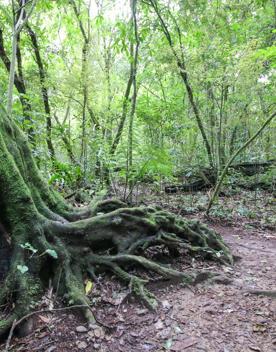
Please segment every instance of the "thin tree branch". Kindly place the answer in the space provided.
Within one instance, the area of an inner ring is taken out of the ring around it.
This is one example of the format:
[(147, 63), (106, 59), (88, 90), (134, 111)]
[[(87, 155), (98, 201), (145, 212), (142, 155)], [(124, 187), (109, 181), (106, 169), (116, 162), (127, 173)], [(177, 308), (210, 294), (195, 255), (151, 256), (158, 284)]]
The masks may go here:
[(276, 115), (276, 112), (270, 116), (255, 134), (250, 138), (234, 153), (225, 166), (219, 179), (216, 185), (212, 196), (211, 197), (207, 207), (206, 214), (207, 215), (208, 215), (213, 203), (217, 196), (220, 190), (222, 183), (227, 172), (232, 163), (237, 156), (250, 144), (255, 140), (269, 123), (273, 120)]

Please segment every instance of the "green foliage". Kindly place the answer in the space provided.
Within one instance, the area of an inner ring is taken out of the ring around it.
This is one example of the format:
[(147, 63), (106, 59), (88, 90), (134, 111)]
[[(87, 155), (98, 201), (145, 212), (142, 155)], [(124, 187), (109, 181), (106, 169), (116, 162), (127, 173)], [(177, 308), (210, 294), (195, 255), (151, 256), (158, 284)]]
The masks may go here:
[(56, 259), (58, 258), (58, 256), (56, 251), (51, 249), (48, 249), (44, 252), (46, 253), (53, 258)]
[[(33, 247), (29, 242), (27, 242), (23, 244), (20, 244), (20, 247), (29, 251), (33, 254), (32, 255), (31, 257), (39, 251)], [(56, 259), (58, 258), (57, 252), (55, 250), (51, 249), (46, 249), (43, 253), (39, 254), (38, 257), (45, 256), (43, 255), (47, 254), (53, 258)], [(18, 265), (20, 266), (16, 267), (21, 271), (27, 271), (25, 266)]]
[(21, 246), (21, 247), (30, 251), (34, 254), (37, 253), (37, 249), (34, 248), (30, 243), (26, 242), (27, 243), (19, 245)]
[(145, 155), (149, 155), (149, 159), (144, 163), (143, 171), (144, 175), (148, 175), (153, 177), (153, 178), (157, 180), (161, 178), (159, 177), (166, 178), (172, 178), (173, 169), (173, 165), (171, 161), (171, 159), (167, 151), (163, 149), (159, 149), (151, 147), (150, 147), (145, 150)]
[(66, 187), (72, 187), (72, 188), (76, 187), (81, 179), (82, 175), (81, 167), (79, 165), (75, 166), (73, 166), (67, 163), (63, 163), (56, 160), (55, 159), (54, 166), (54, 171), (50, 177), (48, 181), (50, 185), (52, 185), (58, 188), (61, 187), (61, 188)]
[(232, 220), (232, 212), (231, 210), (226, 208), (222, 205), (216, 204), (210, 212), (210, 215), (215, 218), (217, 218), (222, 221), (231, 222)]
[[(58, 189), (71, 188), (90, 182), (100, 185), (104, 184), (103, 168), (122, 169), (112, 175), (124, 180), (128, 171), (130, 180), (172, 178), (172, 174), (194, 165), (207, 166), (208, 160), (196, 120), (174, 56), (184, 60), (189, 81), (207, 138), (211, 146), (213, 158), (217, 166), (221, 166), (244, 142), (249, 136), (253, 135), (271, 111), (275, 102), (275, 52), (274, 6), (271, 1), (230, 0), (186, 2), (175, 0), (168, 2), (164, 0), (157, 1), (161, 16), (171, 36), (174, 54), (161, 28), (160, 21), (152, 7), (142, 2), (137, 2), (138, 36), (140, 40), (137, 76), (138, 92), (133, 131), (133, 169), (127, 171), (128, 147), (128, 127), (131, 105), (132, 87), (130, 91), (123, 131), (116, 153), (111, 156), (109, 152), (121, 120), (125, 92), (133, 59), (130, 48), (136, 42), (129, 8), (122, 9), (120, 4), (106, 0), (101, 4), (97, 2), (89, 9), (86, 1), (77, 1), (78, 17), (74, 11), (72, 5), (65, 0), (51, 1), (38, 1), (29, 23), (36, 34), (41, 57), (45, 68), (44, 87), (49, 94), (51, 125), (51, 137), (56, 156), (52, 161), (46, 142), (47, 136), (47, 116), (41, 91), (41, 80), (31, 41), (26, 30), (21, 31), (20, 40), (23, 78), (26, 88), (26, 95), (14, 91), (13, 115), (20, 126), (26, 131), (33, 127), (36, 137), (33, 152), (42, 171), (47, 175), (50, 169), (49, 183)], [(240, 161), (256, 158), (260, 160), (272, 158), (275, 154), (276, 126), (273, 122), (269, 131), (263, 133), (258, 142), (242, 153)], [(1, 27), (6, 54), (10, 58), (11, 52), (12, 14), (10, 5), (5, 2), (0, 5)], [(0, 84), (1, 102), (5, 105), (8, 80), (7, 70), (1, 61), (0, 66), (1, 80)], [(22, 109), (22, 99), (29, 99), (31, 106), (29, 119)], [(86, 63), (83, 56), (84, 41), (83, 31), (88, 41)], [(85, 158), (82, 150), (85, 145)]]
[(269, 47), (268, 47), (264, 49), (259, 49), (256, 53), (256, 57), (264, 61), (267, 60), (272, 68), (276, 68), (276, 46), (274, 45)]
[(19, 270), (21, 274), (25, 274), (29, 269), (27, 266), (23, 265), (17, 265), (17, 270)]
[(268, 171), (259, 175), (258, 176), (259, 181), (262, 182), (272, 185), (275, 185), (276, 187), (276, 169), (275, 167), (271, 167)]

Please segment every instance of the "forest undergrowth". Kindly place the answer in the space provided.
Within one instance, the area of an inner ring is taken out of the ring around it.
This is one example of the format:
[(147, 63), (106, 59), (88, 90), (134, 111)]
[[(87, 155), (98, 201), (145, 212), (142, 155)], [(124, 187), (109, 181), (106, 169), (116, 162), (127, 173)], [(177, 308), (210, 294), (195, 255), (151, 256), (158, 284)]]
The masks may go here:
[[(177, 280), (166, 281), (153, 274), (133, 268), (132, 274), (138, 274), (149, 281), (148, 286), (158, 299), (159, 308), (153, 313), (133, 296), (127, 287), (121, 284), (110, 274), (102, 273), (95, 280), (86, 282), (87, 293), (97, 320), (95, 325), (88, 325), (75, 310), (62, 311), (63, 303), (50, 288), (36, 308), (43, 312), (33, 315), (31, 335), (21, 338), (15, 337), (11, 344), (13, 351), (30, 350), (55, 351), (67, 351), (68, 346), (74, 351), (94, 349), (107, 352), (115, 348), (121, 351), (126, 351), (130, 348), (135, 352), (147, 350), (158, 351), (170, 350), (205, 351), (217, 350), (219, 344), (236, 352), (240, 351), (241, 346), (245, 346), (247, 351), (273, 351), (274, 336), (272, 311), (274, 299), (268, 297), (251, 295), (245, 291), (245, 287), (273, 289), (273, 276), (268, 275), (275, 263), (275, 210), (274, 195), (265, 191), (252, 192), (244, 191), (219, 198), (208, 220), (204, 215), (204, 208), (208, 200), (207, 192), (199, 192), (192, 194), (169, 194), (158, 192), (151, 185), (143, 184), (134, 198), (140, 204), (151, 206), (159, 206), (178, 215), (201, 220), (220, 233), (237, 258), (234, 266), (221, 266), (213, 262), (195, 262), (184, 256), (172, 258), (168, 252), (156, 249), (149, 250), (149, 257), (163, 264), (182, 270), (189, 267), (219, 271), (235, 283), (202, 283), (193, 288), (186, 288)], [(217, 308), (220, 312), (220, 329), (215, 323)], [(205, 334), (207, 326), (212, 326), (212, 335)], [(229, 329), (228, 334), (222, 333), (221, 327)], [(259, 260), (263, 265), (259, 272)], [(234, 319), (240, 323), (233, 325)], [(263, 307), (255, 308), (261, 303)], [(235, 303), (239, 298), (239, 304)], [(243, 316), (244, 311), (248, 312)]]

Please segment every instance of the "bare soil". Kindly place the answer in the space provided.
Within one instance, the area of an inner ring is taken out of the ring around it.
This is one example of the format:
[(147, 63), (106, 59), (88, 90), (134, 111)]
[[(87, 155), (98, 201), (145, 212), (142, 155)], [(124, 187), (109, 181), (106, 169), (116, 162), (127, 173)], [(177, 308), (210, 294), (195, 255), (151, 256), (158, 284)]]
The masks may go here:
[[(225, 226), (225, 221), (217, 219), (207, 224), (222, 234), (238, 260), (233, 267), (220, 266), (212, 262), (198, 263), (182, 256), (171, 260), (166, 253), (153, 254), (162, 262), (184, 270), (191, 267), (197, 267), (220, 271), (232, 279), (230, 284), (206, 283), (191, 287), (185, 287), (179, 282), (161, 281), (154, 277), (149, 286), (160, 302), (158, 310), (154, 312), (149, 311), (129, 293), (128, 288), (122, 286), (111, 277), (104, 274), (94, 285), (90, 295), (94, 304), (93, 309), (97, 318), (97, 325), (88, 326), (75, 311), (54, 311), (50, 313), (42, 313), (35, 316), (33, 333), (23, 338), (14, 337), (11, 342), (11, 351), (35, 351), (58, 352), (92, 351), (111, 352), (115, 351), (128, 352), (152, 351), (223, 352), (276, 352), (276, 298), (251, 294), (248, 289), (276, 290), (276, 232), (261, 226), (252, 229), (246, 226), (248, 218), (241, 218)], [(58, 306), (62, 303), (54, 300), (49, 292), (42, 301), (41, 307)], [(199, 213), (191, 216), (201, 218)], [(0, 348), (4, 351), (4, 344)]]

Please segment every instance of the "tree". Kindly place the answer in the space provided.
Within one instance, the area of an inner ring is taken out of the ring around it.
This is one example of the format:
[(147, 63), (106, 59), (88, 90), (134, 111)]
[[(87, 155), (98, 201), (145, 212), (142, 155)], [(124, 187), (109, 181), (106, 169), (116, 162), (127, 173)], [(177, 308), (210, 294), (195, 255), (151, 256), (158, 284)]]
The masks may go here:
[[(20, 101), (22, 106), (23, 114), (25, 121), (27, 121), (29, 125), (29, 136), (31, 141), (33, 141), (33, 132), (31, 118), (31, 112), (32, 110), (31, 103), (28, 97), (22, 73), (22, 71), (20, 76), (19, 72), (15, 72), (14, 75), (14, 84), (19, 94)], [(11, 62), (6, 52), (4, 42), (3, 31), (1, 27), (0, 29), (0, 56), (2, 61), (5, 66), (8, 73), (10, 74), (11, 64)], [(21, 57), (18, 54), (20, 53), (19, 46), (18, 44), (17, 47), (17, 57)]]
[(206, 134), (200, 114), (199, 110), (194, 97), (194, 93), (190, 82), (186, 66), (186, 61), (184, 55), (184, 50), (183, 46), (182, 41), (181, 31), (174, 17), (170, 14), (171, 18), (172, 17), (177, 30), (179, 43), (181, 52), (182, 53), (178, 54), (175, 48), (173, 40), (167, 25), (164, 20), (160, 11), (157, 0), (149, 0), (149, 4), (151, 5), (155, 12), (159, 20), (161, 28), (166, 38), (174, 56), (179, 70), (180, 75), (182, 79), (188, 95), (189, 101), (192, 107), (193, 112), (204, 143), (206, 150), (209, 162), (210, 167), (214, 167), (212, 152), (210, 144)]
[[(81, 160), (83, 167), (84, 177), (86, 177), (87, 167), (87, 114), (89, 94), (88, 87), (88, 63), (89, 47), (91, 39), (90, 38), (90, 18), (88, 14), (87, 32), (81, 19), (81, 15), (74, 0), (70, 0), (70, 4), (72, 5), (76, 18), (77, 18), (80, 30), (83, 37), (82, 57), (81, 80), (83, 97), (82, 108), (82, 128), (81, 151)], [(87, 11), (89, 14), (89, 7)], [(92, 111), (92, 116), (94, 116), (93, 113)]]
[[(13, 18), (12, 41), (12, 48), (11, 59), (9, 59), (5, 51), (3, 36), (2, 30), (0, 28), (0, 52), (1, 58), (9, 74), (9, 80), (7, 96), (7, 112), (10, 117), (12, 113), (13, 97), (13, 89), (15, 84), (19, 94), (21, 95), (20, 99), (22, 106), (24, 115), (26, 120), (31, 124), (30, 117), (31, 105), (26, 95), (26, 90), (23, 75), (22, 63), (21, 58), (21, 54), (19, 44), (20, 33), (31, 15), (34, 9), (36, 2), (36, 0), (31, 1), (31, 6), (27, 12), (26, 9), (27, 4), (25, 0), (21, 0), (23, 1), (19, 1), (19, 7), (17, 10), (14, 6), (14, 3), (12, 3), (13, 9)], [(32, 126), (29, 129), (29, 137), (33, 142), (33, 131)], [(16, 59), (18, 64), (18, 76), (16, 73)]]
[(89, 306), (89, 302), (85, 295), (83, 287), (84, 277), (89, 275), (93, 276), (99, 266), (111, 271), (119, 278), (129, 284), (133, 291), (151, 307), (156, 307), (156, 302), (152, 294), (145, 289), (144, 285), (147, 281), (127, 272), (128, 264), (138, 265), (166, 277), (177, 277), (188, 283), (197, 282), (200, 272), (183, 273), (156, 263), (145, 257), (146, 249), (155, 245), (163, 245), (172, 251), (178, 246), (191, 253), (228, 263), (232, 263), (232, 256), (220, 236), (198, 222), (184, 220), (162, 210), (150, 207), (128, 208), (120, 200), (103, 200), (90, 205), (86, 208), (76, 209), (65, 203), (61, 196), (51, 189), (41, 176), (36, 166), (29, 146), (23, 133), (8, 115), (1, 107), (0, 136), (0, 160), (1, 208), (0, 221), (7, 230), (0, 235), (10, 243), (10, 269), (0, 290), (0, 304), (12, 298), (16, 305), (10, 315), (0, 322), (0, 334), (5, 333), (13, 321), (32, 309), (33, 302), (39, 298), (47, 281), (51, 277), (55, 288), (59, 287), (59, 294), (65, 294), (69, 303), (86, 305), (85, 314), (88, 320), (94, 320)]
[(36, 34), (27, 22), (26, 27), (27, 31), (31, 40), (35, 56), (36, 61), (38, 68), (41, 87), (41, 94), (43, 102), (45, 112), (46, 116), (46, 141), (49, 153), (52, 160), (56, 159), (55, 158), (55, 152), (54, 147), (52, 141), (52, 123), (51, 110), (50, 106), (48, 90), (46, 84), (46, 77), (47, 77), (43, 62), (40, 53), (40, 51)]
[(133, 28), (135, 40), (134, 57), (132, 58), (133, 80), (132, 84), (133, 86), (133, 93), (131, 101), (131, 107), (129, 121), (128, 139), (127, 160), (127, 166), (126, 185), (130, 184), (129, 185), (130, 190), (128, 198), (132, 203), (132, 195), (134, 184), (132, 175), (133, 161), (133, 129), (134, 117), (136, 109), (137, 93), (137, 67), (138, 61), (139, 43), (139, 39), (137, 21), (137, 0), (131, 0), (131, 8), (132, 14)]
[[(16, 55), (18, 44), (18, 37), (24, 25), (28, 20), (33, 10), (36, 3), (36, 1), (32, 1), (32, 4), (30, 9), (28, 13), (25, 12), (26, 2), (25, 0), (22, 0), (19, 5), (18, 14), (16, 17), (14, 14), (14, 19), (12, 38), (12, 53), (9, 71), (9, 82), (8, 89), (7, 108), (7, 112), (10, 116), (11, 115), (12, 109), (13, 91), (14, 79), (15, 75)], [(15, 13), (15, 9), (13, 9), (14, 11)]]
[[(159, 0), (130, 1), (132, 16), (108, 18), (110, 7), (98, 1), (98, 16), (91, 16), (86, 0), (62, 1), (38, 1), (36, 8), (37, 14), (26, 20), (25, 12), (30, 14), (35, 1), (21, 1), (13, 16), (8, 16), (9, 4), (0, 4), (0, 55), (1, 59), (0, 74), (4, 73), (0, 86), (2, 106), (0, 116), (0, 242), (4, 240), (9, 249), (6, 259), (8, 270), (5, 274), (5, 282), (0, 288), (0, 304), (9, 303), (10, 313), (0, 323), (0, 334), (6, 332), (12, 322), (32, 309), (50, 279), (58, 294), (67, 298), (68, 304), (81, 304), (89, 321), (93, 319), (83, 284), (88, 277), (94, 278), (98, 271), (110, 271), (127, 284), (150, 307), (156, 307), (156, 300), (145, 287), (146, 281), (131, 270), (136, 265), (165, 277), (177, 277), (190, 284), (214, 274), (198, 271), (180, 272), (149, 259), (149, 247), (160, 246), (174, 256), (178, 249), (184, 254), (231, 263), (232, 255), (220, 236), (199, 222), (186, 220), (156, 207), (132, 207), (117, 199), (100, 199), (83, 208), (74, 208), (52, 189), (37, 168), (33, 154), (40, 163), (41, 171), (52, 180), (53, 176), (64, 180), (63, 170), (52, 175), (49, 164), (41, 162), (46, 154), (44, 140), (54, 142), (57, 164), (66, 165), (65, 170), (81, 176), (78, 154), (89, 186), (93, 187), (99, 180), (100, 173), (89, 171), (101, 168), (105, 175), (107, 167), (123, 168), (118, 183), (127, 175), (131, 181), (132, 170), (154, 180), (162, 174), (169, 178), (173, 173), (198, 162), (200, 169), (209, 158), (209, 164), (223, 169), (208, 209), (218, 194), (226, 171), (236, 157), (241, 159), (264, 153), (268, 159), (273, 153), (273, 128), (256, 146), (252, 144), (248, 154), (243, 154), (246, 148), (261, 132), (268, 123), (275, 123), (274, 113), (266, 122), (268, 112), (273, 110), (273, 62), (275, 54), (272, 38), (274, 34), (271, 25), (271, 4), (264, 6), (248, 0), (243, 1), (191, 2)], [(28, 142), (20, 127), (22, 120), (30, 118), (43, 138), (38, 139), (36, 148)], [(55, 133), (51, 134), (51, 117), (55, 117)], [(30, 38), (35, 61), (30, 53)], [(139, 81), (136, 75), (139, 60)], [(197, 143), (201, 134), (203, 143)], [(14, 40), (8, 41), (11, 33)], [(26, 30), (20, 30), (23, 23)], [(48, 142), (48, 152), (52, 148)]]
[(221, 174), (218, 180), (213, 193), (210, 199), (206, 210), (206, 214), (208, 215), (213, 204), (216, 199), (216, 198), (219, 193), (223, 180), (226, 175), (229, 168), (237, 156), (253, 142), (269, 124), (275, 117), (276, 116), (276, 112), (273, 112), (265, 122), (254, 135), (245, 142), (230, 158), (223, 169)]

